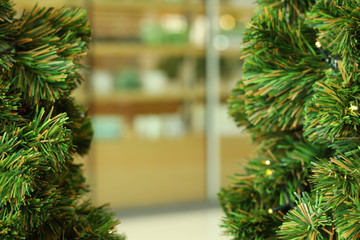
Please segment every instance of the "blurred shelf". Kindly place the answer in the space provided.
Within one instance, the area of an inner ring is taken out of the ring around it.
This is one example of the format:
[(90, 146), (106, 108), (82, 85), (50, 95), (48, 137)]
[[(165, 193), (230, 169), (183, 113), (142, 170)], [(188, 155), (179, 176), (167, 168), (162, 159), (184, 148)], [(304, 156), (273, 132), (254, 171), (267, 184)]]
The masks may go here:
[[(205, 0), (186, 0), (182, 1), (156, 0), (20, 0), (14, 1), (19, 14), (25, 9), (32, 9), (37, 4), (42, 7), (80, 6), (87, 10), (93, 33), (93, 45), (90, 50), (89, 63), (93, 69), (100, 69), (115, 73), (128, 67), (137, 67), (139, 71), (148, 67), (148, 61), (156, 63), (157, 57), (182, 56), (179, 74), (175, 77), (180, 88), (168, 89), (158, 94), (151, 94), (140, 91), (130, 92), (114, 92), (104, 95), (87, 96), (86, 91), (75, 93), (76, 97), (88, 102), (92, 115), (102, 114), (121, 115), (127, 120), (134, 120), (137, 114), (152, 114), (177, 113), (185, 122), (197, 123), (197, 116), (203, 116), (206, 94), (204, 81), (196, 79), (197, 67), (195, 57), (205, 57), (205, 46), (197, 46), (186, 43), (172, 44), (146, 45), (142, 34), (143, 20), (154, 19), (161, 22), (165, 14), (179, 14), (184, 16), (190, 31), (195, 25), (197, 18), (205, 17)], [(95, 202), (101, 204), (110, 202), (113, 208), (168, 204), (176, 202), (202, 201), (206, 200), (206, 142), (203, 128), (195, 135), (191, 124), (189, 134), (175, 138), (161, 138), (157, 140), (142, 139), (137, 135), (132, 135), (128, 138), (112, 140), (94, 140), (91, 155), (87, 164)], [(221, 138), (222, 151), (221, 155), (223, 163), (221, 170), (231, 176), (239, 161), (245, 158), (244, 154), (252, 148), (249, 144), (250, 137), (241, 137)], [(233, 5), (220, 1), (219, 12), (232, 14), (237, 21), (243, 23), (253, 15), (253, 6), (238, 6), (238, 0), (232, 0)], [(221, 56), (228, 56), (235, 59), (240, 57), (240, 47), (219, 52)], [(230, 91), (223, 86), (218, 90), (223, 103), (228, 97)], [(124, 132), (128, 125), (133, 126), (134, 121), (124, 121)], [(203, 83), (202, 87), (197, 87), (199, 83)], [(201, 126), (208, 119), (204, 119)]]
[[(198, 1), (187, 1), (171, 2), (155, 0), (151, 1), (116, 1), (96, 0), (92, 1), (92, 6), (95, 11), (103, 12), (126, 11), (132, 11), (136, 12), (143, 11), (151, 11), (171, 13), (187, 13), (189, 12), (201, 14), (205, 14), (205, 4)], [(231, 13), (239, 15), (251, 17), (253, 13), (254, 7), (249, 5), (242, 5), (222, 4), (219, 9), (220, 13)]]
[(191, 93), (186, 94), (182, 92), (178, 91), (169, 92), (158, 94), (149, 94), (142, 92), (139, 91), (135, 92), (122, 92), (104, 95), (103, 96), (99, 95), (93, 97), (93, 100), (91, 106), (92, 112), (95, 114), (115, 114), (126, 115), (130, 118), (132, 118), (136, 115), (141, 114), (147, 114), (174, 113), (179, 111), (184, 101), (185, 96), (190, 97)]
[[(93, 45), (89, 52), (91, 54), (96, 58), (113, 57), (128, 57), (149, 55), (156, 56), (167, 56), (165, 57), (174, 56), (205, 56), (205, 48), (188, 44), (186, 45), (179, 44), (165, 45), (148, 45), (140, 43), (132, 43), (114, 42), (96, 41)], [(229, 48), (225, 50), (219, 52), (221, 56), (238, 56), (240, 59), (240, 49), (235, 49)]]
[(182, 137), (153, 140), (134, 138), (124, 140), (120, 139), (116, 141), (95, 141), (93, 147), (93, 157), (96, 168), (93, 187), (94, 201), (99, 204), (111, 203), (111, 207), (116, 208), (134, 207), (196, 201), (196, 202), (205, 200), (205, 139), (203, 135), (187, 135)]
[(185, 55), (202, 56), (205, 54), (205, 49), (199, 47), (188, 45), (177, 44), (171, 45), (147, 45), (139, 43), (132, 43), (110, 42), (98, 42), (100, 41), (94, 43), (93, 47), (90, 51), (90, 54), (92, 54), (96, 57), (112, 57), (116, 56), (120, 57), (135, 56), (154, 55), (161, 56), (183, 56)]
[(159, 1), (116, 1), (96, 0), (92, 0), (92, 6), (95, 11), (113, 12), (116, 11), (137, 11), (135, 12), (144, 11), (153, 11), (154, 9), (158, 12), (185, 12), (190, 8), (194, 11), (200, 12), (204, 9), (201, 3), (197, 3), (175, 3)]
[[(52, 7), (75, 6), (79, 6), (90, 9), (92, 13), (103, 12), (109, 13), (114, 12), (130, 12), (128, 11), (138, 12), (151, 11), (171, 13), (185, 13), (192, 12), (200, 14), (205, 14), (205, 4), (198, 1), (184, 1), (174, 2), (154, 0), (150, 1), (138, 1), (116, 0), (62, 0), (51, 1), (47, 0), (27, 0), (25, 1), (16, 1), (15, 4), (16, 9), (32, 9), (36, 4), (41, 7)], [(231, 13), (239, 15), (252, 17), (254, 7), (250, 5), (243, 5), (221, 4), (219, 9), (220, 13)]]
[[(91, 109), (94, 114), (114, 114), (127, 115), (131, 118), (139, 114), (148, 114), (173, 113), (178, 112), (186, 101), (205, 101), (205, 92), (204, 88), (193, 88), (195, 89), (184, 91), (174, 91), (170, 90), (157, 94), (153, 94), (140, 91), (128, 92), (120, 92), (103, 95), (93, 95), (91, 103)], [(226, 101), (229, 96), (229, 91), (223, 88), (219, 92), (222, 101)]]
[(127, 102), (107, 101), (109, 102), (102, 101), (98, 101), (94, 102), (90, 105), (90, 109), (93, 114), (113, 114), (126, 115), (129, 119), (133, 119), (136, 115), (143, 114), (150, 114), (173, 113), (177, 113), (180, 109), (182, 103), (179, 99), (179, 101), (171, 101), (165, 102), (161, 101), (157, 102)]
[[(114, 102), (165, 102), (177, 101), (188, 100), (204, 100), (205, 96), (205, 89), (202, 87), (195, 87), (187, 90), (180, 91), (182, 90), (176, 90), (168, 89), (158, 93), (148, 93), (144, 91), (139, 90), (133, 91), (121, 91), (100, 95), (93, 95), (93, 102), (101, 102), (106, 103), (111, 101)], [(219, 91), (221, 98), (226, 98), (230, 94), (229, 90), (222, 87)]]
[(23, 1), (25, 0), (21, 1), (14, 1), (15, 5), (15, 9), (18, 11), (22, 11), (24, 9), (28, 9), (26, 10), (32, 9), (37, 5), (40, 7), (53, 7), (60, 8), (66, 6), (75, 6), (86, 7), (86, 4), (88, 0), (75, 0), (77, 1), (69, 0), (58, 0), (54, 1), (44, 0), (29, 0)]
[(110, 101), (123, 102), (151, 102), (166, 101), (176, 101), (197, 96), (203, 96), (203, 90), (199, 89), (188, 91), (171, 90), (167, 90), (163, 92), (157, 93), (149, 93), (140, 90), (136, 91), (121, 91), (104, 95), (95, 95), (94, 98), (95, 101), (106, 102)]

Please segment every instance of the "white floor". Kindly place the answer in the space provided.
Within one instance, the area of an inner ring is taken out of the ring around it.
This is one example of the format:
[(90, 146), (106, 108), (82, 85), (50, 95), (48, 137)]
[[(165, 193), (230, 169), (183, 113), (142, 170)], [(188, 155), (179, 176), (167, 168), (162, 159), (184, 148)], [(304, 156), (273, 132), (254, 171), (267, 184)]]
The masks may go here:
[(117, 232), (126, 234), (127, 240), (229, 240), (232, 238), (223, 234), (224, 229), (220, 227), (222, 217), (223, 213), (220, 207), (215, 206), (194, 208), (189, 209), (169, 209), (158, 211), (154, 211), (141, 214), (141, 212), (131, 215), (131, 212), (126, 213), (123, 217), (121, 212), (117, 213), (121, 223), (117, 228)]

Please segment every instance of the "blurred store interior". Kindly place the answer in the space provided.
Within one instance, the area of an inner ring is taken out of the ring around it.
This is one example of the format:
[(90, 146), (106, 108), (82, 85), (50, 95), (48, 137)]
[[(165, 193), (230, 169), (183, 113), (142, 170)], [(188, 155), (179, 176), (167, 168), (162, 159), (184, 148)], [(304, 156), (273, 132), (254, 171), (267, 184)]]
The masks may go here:
[[(156, 211), (176, 209), (200, 210), (207, 206), (215, 208), (218, 214), (217, 194), (222, 186), (226, 186), (230, 183), (229, 178), (236, 173), (244, 173), (243, 165), (254, 148), (248, 135), (228, 117), (226, 101), (232, 89), (243, 74), (240, 47), (243, 32), (253, 13), (254, 6), (251, 0), (73, 0), (15, 0), (19, 15), (25, 9), (31, 9), (37, 2), (39, 6), (80, 6), (87, 10), (92, 30), (92, 45), (85, 62), (88, 67), (84, 74), (86, 80), (80, 89), (74, 93), (79, 102), (88, 106), (91, 112), (95, 134), (89, 155), (83, 160), (86, 178), (91, 188), (90, 196), (96, 204), (108, 204), (119, 213), (119, 217), (124, 225), (120, 225), (119, 231), (126, 232), (127, 223), (124, 219), (139, 215)], [(195, 238), (199, 239), (221, 239), (219, 238)], [(219, 216), (217, 225), (221, 224)]]

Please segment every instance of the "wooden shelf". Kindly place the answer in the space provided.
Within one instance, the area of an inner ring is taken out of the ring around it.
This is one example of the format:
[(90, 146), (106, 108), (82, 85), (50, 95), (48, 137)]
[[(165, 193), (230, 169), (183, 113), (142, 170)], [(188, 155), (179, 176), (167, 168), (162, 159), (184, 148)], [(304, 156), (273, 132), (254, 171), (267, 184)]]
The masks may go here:
[(125, 115), (132, 119), (135, 115), (142, 114), (152, 114), (169, 113), (178, 112), (182, 102), (182, 99), (180, 95), (175, 95), (173, 96), (164, 94), (160, 95), (148, 95), (140, 93), (120, 93), (104, 96), (98, 96), (94, 97), (91, 105), (91, 109), (94, 114), (116, 114)]
[(140, 56), (148, 55), (167, 56), (182, 56), (187, 55), (202, 56), (206, 53), (204, 48), (188, 45), (182, 45), (178, 44), (170, 45), (147, 45), (139, 43), (132, 43), (112, 42), (101, 42), (97, 41), (99, 42), (95, 42), (90, 52), (95, 57), (117, 57)]
[[(177, 44), (169, 45), (148, 45), (140, 43), (130, 43), (116, 42), (97, 41), (93, 45), (89, 52), (93, 57), (98, 58), (121, 58), (139, 56), (144, 56), (146, 55), (162, 57), (179, 56), (205, 56), (205, 48), (188, 44), (186, 45)], [(220, 51), (220, 55), (222, 56), (241, 57), (240, 49), (234, 49), (230, 48), (226, 50)]]
[(152, 114), (171, 113), (175, 113), (179, 112), (181, 105), (181, 101), (157, 102), (121, 102), (111, 101), (107, 102), (101, 101), (103, 102), (94, 102), (90, 105), (90, 109), (93, 114), (114, 114), (125, 115), (131, 121), (136, 115), (143, 114)]
[[(205, 201), (205, 138), (201, 135), (187, 135), (183, 137), (169, 139), (149, 140), (136, 138), (116, 141), (95, 141), (91, 152), (94, 162), (95, 173), (93, 177), (92, 185), (95, 203), (101, 205), (109, 202), (113, 208), (137, 207), (153, 205)], [(116, 187), (112, 186), (116, 182)]]
[(116, 11), (137, 11), (135, 12), (144, 11), (152, 11), (156, 10), (158, 12), (184, 12), (191, 8), (194, 11), (200, 12), (204, 10), (203, 4), (196, 3), (198, 4), (177, 3), (173, 3), (157, 1), (116, 1), (96, 0), (92, 0), (92, 6), (95, 11), (113, 12)]
[[(205, 96), (205, 89), (202, 87), (197, 87), (187, 90), (177, 90), (167, 89), (162, 92), (158, 93), (148, 93), (144, 91), (139, 90), (135, 91), (125, 91), (113, 92), (105, 95), (93, 95), (92, 100), (95, 102), (105, 103), (112, 102), (123, 102), (121, 103), (129, 102), (133, 103), (154, 102), (172, 102), (188, 100), (204, 100)], [(226, 87), (222, 87), (219, 91), (221, 98), (226, 98), (230, 94), (228, 90), (224, 88)]]
[[(59, 0), (55, 1), (43, 0), (24, 0), (22, 1), (16, 1), (15, 6), (17, 10), (26, 9), (32, 9), (37, 4), (41, 7), (55, 7), (72, 6), (91, 7), (93, 12), (127, 12), (131, 11), (136, 12), (143, 11), (151, 11), (172, 13), (186, 13), (190, 11), (201, 14), (205, 13), (205, 3), (197, 3), (193, 1), (188, 1), (173, 3), (164, 1), (154, 0), (135, 1), (133, 0), (75, 0), (77, 1), (69, 0)], [(219, 9), (220, 13), (231, 13), (246, 16), (252, 16), (254, 8), (253, 6), (236, 6), (228, 4), (221, 4)]]
[(167, 90), (163, 92), (159, 93), (149, 93), (140, 90), (136, 91), (121, 91), (104, 95), (94, 95), (94, 100), (100, 102), (107, 102), (111, 101), (120, 102), (148, 102), (171, 101), (177, 101), (182, 100), (186, 98), (200, 97), (204, 95), (203, 90), (199, 89), (189, 91), (171, 90)]
[[(139, 91), (131, 92), (121, 92), (104, 95), (96, 95), (92, 97), (90, 107), (93, 114), (114, 114), (127, 115), (131, 119), (138, 114), (150, 114), (173, 113), (179, 112), (186, 101), (205, 101), (205, 90), (202, 88), (193, 88), (195, 89), (184, 91), (168, 91), (158, 94), (151, 94)], [(220, 98), (224, 103), (229, 96), (229, 91), (221, 87), (220, 94)]]
[(66, 6), (75, 6), (86, 7), (86, 1), (88, 0), (75, 0), (77, 1), (69, 0), (60, 0), (56, 1), (42, 0), (25, 0), (27, 1), (21, 0), (23, 1), (14, 1), (16, 10), (21, 12), (25, 9), (28, 10), (32, 9), (37, 5), (40, 7), (53, 7), (60, 8)]
[[(112, 208), (134, 207), (184, 202), (205, 200), (205, 170), (206, 165), (205, 158), (205, 139), (203, 135), (186, 135), (186, 136), (173, 139), (150, 140), (135, 138), (113, 141), (94, 141), (91, 154), (94, 160), (94, 174), (90, 176), (93, 198), (97, 204), (111, 203)], [(245, 173), (243, 165), (247, 163), (257, 145), (251, 144), (251, 138), (247, 135), (224, 137), (220, 138), (221, 150), (221, 182), (223, 187), (227, 187), (230, 183), (229, 177), (241, 173)], [(108, 183), (118, 183), (116, 188)]]
[(142, 92), (122, 92), (100, 96), (94, 96), (92, 101), (91, 108), (92, 112), (96, 114), (114, 114), (127, 115), (131, 119), (138, 114), (147, 114), (174, 113), (180, 110), (182, 105), (186, 99), (190, 99), (200, 95), (200, 93), (192, 92), (168, 91), (160, 94), (149, 94)]
[[(95, 11), (102, 12), (127, 11), (125, 12), (132, 11), (136, 12), (143, 11), (161, 12), (172, 13), (186, 13), (190, 12), (200, 14), (205, 14), (205, 4), (203, 3), (191, 1), (186, 1), (175, 3), (168, 2), (164, 1), (155, 0), (149, 1), (120, 1), (92, 0), (92, 6)], [(249, 17), (253, 15), (254, 7), (246, 5), (242, 6), (236, 6), (228, 4), (222, 4), (219, 8), (220, 13), (231, 13), (244, 16), (249, 16)]]

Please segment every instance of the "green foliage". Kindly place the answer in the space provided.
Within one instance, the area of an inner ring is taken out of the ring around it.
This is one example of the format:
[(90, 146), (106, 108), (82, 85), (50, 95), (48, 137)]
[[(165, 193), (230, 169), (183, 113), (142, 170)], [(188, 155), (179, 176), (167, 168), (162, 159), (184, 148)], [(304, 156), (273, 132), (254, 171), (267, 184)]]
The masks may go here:
[[(282, 1), (274, 0), (258, 0), (256, 1), (259, 5), (260, 6), (270, 6), (276, 9), (282, 9), (295, 11), (303, 13), (306, 11), (308, 11), (312, 5), (317, 1), (313, 0), (305, 0), (301, 1), (295, 0), (286, 0)], [(292, 6), (292, 8), (289, 7)]]
[(106, 206), (95, 207), (91, 206), (89, 202), (85, 202), (76, 207), (76, 218), (73, 219), (73, 223), (66, 230), (65, 235), (65, 239), (78, 239), (87, 240), (98, 239), (115, 240), (119, 240), (124, 239), (124, 235), (117, 235), (115, 230), (112, 228), (120, 222), (113, 219), (113, 214), (107, 211)]
[[(260, 225), (261, 233), (259, 239), (269, 239), (260, 237), (275, 235), (276, 228), (282, 224), (282, 218), (285, 209), (289, 208), (296, 200), (296, 193), (311, 189), (311, 183), (308, 178), (311, 164), (319, 156), (323, 156), (327, 155), (327, 147), (320, 145), (315, 145), (288, 137), (279, 139), (273, 148), (273, 152), (268, 151), (261, 157), (250, 160), (247, 167), (247, 175), (238, 175), (233, 178), (233, 184), (230, 188), (222, 190), (219, 195), (220, 202), (227, 216), (224, 221), (228, 233), (238, 237), (237, 239), (246, 239), (245, 236), (253, 236), (249, 233)], [(274, 215), (269, 216), (268, 209), (275, 211)], [(257, 215), (262, 211), (261, 218)], [(241, 226), (234, 227), (238, 222)], [(269, 225), (268, 221), (275, 221)], [(259, 218), (255, 221), (252, 217)], [(267, 214), (267, 220), (263, 219)]]
[(218, 193), (220, 201), (226, 215), (224, 222), (225, 230), (236, 239), (360, 239), (360, 187), (360, 162), (359, 79), (360, 45), (358, 41), (360, 27), (360, 5), (358, 1), (346, 0), (329, 0), (307, 1), (287, 0), (283, 1), (271, 0), (258, 0), (260, 7), (251, 21), (244, 36), (244, 44), (242, 52), (244, 56), (244, 77), (237, 84), (229, 98), (229, 112), (238, 126), (245, 126), (254, 141), (261, 144), (256, 157), (247, 162), (247, 175), (232, 177), (232, 185)]
[(238, 212), (234, 212), (231, 217), (227, 217), (224, 221), (225, 226), (228, 228), (228, 232), (236, 239), (262, 240), (263, 239), (276, 239), (275, 232), (268, 229), (275, 229), (280, 223), (281, 225), (281, 220), (271, 215), (266, 211), (260, 210), (252, 213)]
[(358, 1), (348, 0), (332, 0), (330, 1), (319, 1), (313, 7), (309, 16), (310, 23), (318, 29), (318, 39), (323, 47), (334, 56), (339, 56), (347, 63), (359, 64), (360, 58), (360, 50), (358, 41), (360, 32), (360, 4)]
[(338, 232), (340, 237), (339, 239), (358, 239), (360, 236), (360, 214), (359, 210), (360, 208), (360, 204), (359, 199), (351, 199), (351, 203), (346, 203), (343, 210), (335, 212), (334, 215), (334, 222), (336, 231)]
[(327, 79), (323, 82), (318, 82), (314, 88), (316, 92), (307, 107), (307, 111), (304, 129), (304, 135), (308, 137), (308, 139), (315, 142), (330, 143), (342, 141), (346, 138), (359, 137), (358, 130), (360, 123), (358, 110), (355, 110), (358, 105), (359, 100), (359, 88), (356, 83), (359, 82), (359, 73), (357, 67), (345, 68), (340, 61), (339, 63), (339, 72), (335, 72), (332, 70), (327, 71)]
[(0, 69), (4, 69), (9, 70), (9, 69), (15, 61), (13, 57), (14, 54), (13, 43), (11, 40), (12, 35), (16, 33), (19, 28), (11, 24), (15, 13), (13, 6), (10, 0), (4, 0), (0, 2), (0, 59)]
[(73, 143), (76, 147), (76, 151), (81, 155), (86, 154), (91, 142), (93, 131), (88, 111), (82, 106), (77, 105), (74, 98), (63, 98), (56, 102), (56, 110), (60, 113), (65, 112), (72, 121), (67, 123), (67, 128), (69, 128), (72, 132)]
[(326, 211), (321, 203), (321, 197), (316, 196), (313, 200), (308, 194), (304, 193), (297, 203), (297, 206), (293, 210), (289, 211), (285, 218), (286, 221), (282, 224), (281, 229), (279, 235), (281, 239), (297, 240), (304, 239), (320, 239), (318, 240), (332, 239), (334, 233), (327, 228), (331, 228), (332, 224), (331, 220), (328, 216)]
[(313, 189), (323, 193), (323, 200), (327, 207), (336, 211), (341, 210), (344, 204), (354, 201), (354, 200), (359, 201), (360, 191), (359, 187), (360, 183), (360, 159), (358, 155), (359, 150), (355, 151), (350, 151), (330, 158), (330, 162), (328, 159), (321, 159), (318, 161), (312, 163), (313, 167), (312, 169), (313, 173), (311, 180), (315, 186)]
[(19, 118), (20, 118), (17, 113), (19, 106), (20, 108), (20, 103), (21, 99), (20, 94), (18, 91), (11, 91), (10, 88), (10, 83), (0, 78), (0, 127), (5, 125), (11, 122), (11, 121), (20, 120)]
[(281, 10), (277, 11), (271, 8), (266, 8), (264, 12), (253, 18), (247, 31), (244, 38), (244, 45), (243, 53), (245, 57), (243, 87), (245, 92), (244, 97), (245, 107), (245, 111), (248, 121), (263, 132), (292, 130), (299, 128), (303, 117), (303, 107), (312, 95), (312, 85), (319, 79), (324, 77), (323, 70), (328, 68), (327, 64), (321, 61), (322, 55), (315, 49), (315, 42), (316, 38), (315, 31), (305, 25), (303, 20), (299, 19), (296, 24), (292, 25), (287, 24), (285, 12)]
[(261, 197), (261, 193), (256, 190), (252, 184), (253, 176), (248, 176), (246, 177), (237, 177), (238, 180), (237, 184), (226, 190), (223, 189), (219, 194), (219, 198), (226, 216), (223, 220), (223, 227), (226, 227), (226, 233), (234, 237), (234, 239), (252, 239), (256, 240), (265, 239), (274, 239), (276, 227), (280, 225), (282, 221), (274, 215), (269, 215), (267, 211), (263, 210), (265, 203), (270, 208), (269, 201), (264, 201)]
[(63, 239), (110, 239), (123, 240), (124, 236), (115, 234), (114, 228), (118, 222), (106, 207), (93, 207), (89, 201), (79, 203), (82, 196), (88, 189), (79, 164), (75, 164), (73, 159), (75, 154), (83, 155), (87, 153), (92, 136), (92, 127), (87, 110), (78, 104), (69, 96), (82, 80), (78, 72), (81, 67), (80, 61), (88, 47), (90, 39), (90, 30), (85, 11), (79, 8), (75, 9), (64, 8), (58, 9), (37, 7), (16, 19), (11, 1), (0, 1), (0, 175), (0, 239), (11, 240), (21, 239), (32, 240)]
[(19, 29), (14, 37), (16, 38), (15, 45), (16, 52), (15, 53), (16, 62), (11, 70), (11, 76), (14, 86), (20, 89), (24, 97), (28, 98), (31, 102), (38, 104), (41, 100), (45, 100), (53, 102), (63, 96), (69, 95), (69, 90), (73, 90), (81, 80), (76, 70), (80, 67), (79, 62), (80, 57), (84, 55), (84, 51), (88, 48), (88, 44), (90, 37), (90, 28), (85, 17), (86, 12), (80, 8), (70, 11), (67, 9), (39, 8), (35, 7), (30, 13), (26, 13), (14, 23)]

